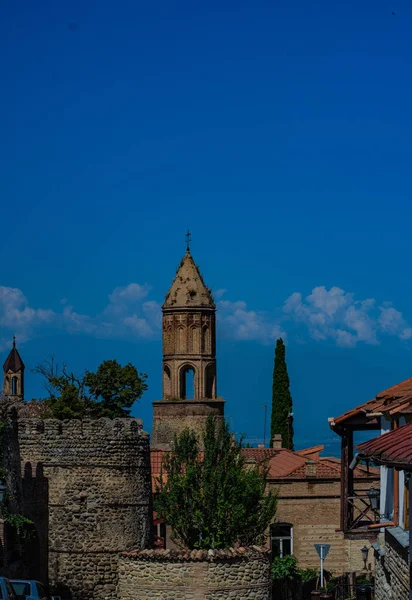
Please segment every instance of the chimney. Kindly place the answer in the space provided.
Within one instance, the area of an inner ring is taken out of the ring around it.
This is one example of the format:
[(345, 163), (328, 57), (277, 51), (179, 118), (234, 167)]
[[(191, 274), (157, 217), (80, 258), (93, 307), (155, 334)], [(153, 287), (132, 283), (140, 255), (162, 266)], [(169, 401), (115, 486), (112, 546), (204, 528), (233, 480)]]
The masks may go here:
[(260, 449), (265, 448), (265, 445), (263, 443), (259, 443), (257, 447)]
[(316, 461), (308, 459), (307, 461), (306, 459), (305, 469), (306, 477), (316, 477), (317, 468), (317, 464)]
[(275, 434), (273, 437), (273, 448), (282, 448), (282, 435), (280, 434)]
[(256, 467), (257, 463), (256, 459), (253, 457), (247, 457), (245, 461), (245, 466), (246, 470), (250, 470)]

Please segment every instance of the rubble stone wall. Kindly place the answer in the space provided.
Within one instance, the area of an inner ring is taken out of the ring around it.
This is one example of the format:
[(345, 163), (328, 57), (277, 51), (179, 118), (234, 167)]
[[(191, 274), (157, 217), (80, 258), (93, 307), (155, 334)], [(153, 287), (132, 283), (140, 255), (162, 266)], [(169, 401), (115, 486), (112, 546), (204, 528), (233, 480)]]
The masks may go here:
[(271, 596), (270, 555), (268, 551), (257, 547), (250, 549), (215, 551), (195, 551), (191, 552), (163, 550), (149, 550), (124, 553), (120, 559), (118, 593), (119, 600), (200, 600), (269, 600)]
[(39, 543), (39, 560), (41, 573), (47, 572), (50, 586), (64, 597), (80, 600), (111, 600), (116, 598), (118, 554), (133, 547), (144, 548), (149, 541), (151, 526), (151, 497), (149, 435), (142, 431), (142, 422), (137, 419), (62, 420), (20, 419), (18, 433), (22, 472), (24, 513), (34, 521)]
[(377, 552), (375, 552), (376, 563), (375, 564), (375, 600), (408, 600), (409, 596), (409, 577), (408, 554), (408, 548), (403, 547), (391, 536), (389, 532), (385, 532), (385, 543), (381, 546), (384, 551), (383, 557)]

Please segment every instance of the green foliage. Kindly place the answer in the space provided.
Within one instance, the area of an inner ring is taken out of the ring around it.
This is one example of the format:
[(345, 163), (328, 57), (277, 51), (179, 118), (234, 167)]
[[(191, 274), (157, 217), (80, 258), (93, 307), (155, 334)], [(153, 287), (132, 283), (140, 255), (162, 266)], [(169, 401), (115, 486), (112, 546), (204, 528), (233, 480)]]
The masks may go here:
[[(17, 530), (18, 537), (23, 541), (28, 540), (31, 535), (31, 527), (33, 523), (30, 519), (20, 514), (14, 513), (10, 513), (8, 508), (9, 500), (14, 500), (9, 489), (5, 494), (3, 501), (0, 505), (0, 517), (11, 526)], [(7, 430), (7, 420), (0, 420), (0, 482), (5, 482), (7, 474), (5, 464), (5, 453)]]
[(298, 577), (297, 559), (292, 555), (288, 555), (284, 557), (275, 557), (273, 560), (271, 570), (273, 579), (277, 579), (290, 578), (290, 579)]
[(299, 580), (303, 583), (309, 582), (317, 578), (318, 573), (317, 569), (302, 569), (298, 568), (296, 556), (288, 555), (284, 557), (274, 557), (272, 564), (271, 571), (273, 579), (292, 579)]
[(235, 440), (229, 431), (227, 423), (218, 421), (210, 416), (207, 421), (203, 438), (204, 451), (202, 456), (196, 433), (188, 429), (175, 437), (173, 451), (165, 456), (161, 474), (157, 481), (157, 487), (154, 505), (158, 515), (170, 525), (178, 543), (187, 548), (215, 549), (232, 547), (238, 541), (242, 546), (260, 542), (266, 529), (275, 516), (277, 503), (277, 499), (273, 492), (266, 493), (267, 468), (263, 465), (251, 468), (245, 462), (241, 452), (243, 442)]
[(293, 424), (292, 407), (292, 399), (289, 387), (290, 385), (286, 362), (286, 349), (283, 341), (280, 337), (276, 342), (275, 355), (273, 376), (272, 399), (271, 430), (271, 446), (273, 443), (273, 438), (275, 434), (282, 434), (282, 446), (293, 450)]
[[(130, 410), (136, 400), (140, 398), (147, 389), (147, 385), (145, 381), (147, 377), (145, 374), (139, 374), (135, 366), (129, 363), (123, 367), (115, 360), (105, 360), (98, 368), (96, 373), (87, 372), (85, 378), (85, 384), (89, 389), (93, 398), (98, 402), (98, 410), (99, 416), (106, 416), (112, 418), (130, 416)], [(93, 408), (96, 409), (96, 403)]]
[(107, 360), (100, 365), (95, 373), (87, 371), (83, 377), (77, 377), (72, 373), (68, 372), (65, 365), (60, 372), (58, 365), (52, 359), (36, 367), (34, 371), (44, 376), (49, 396), (41, 402), (49, 412), (49, 416), (60, 419), (87, 418), (95, 418), (106, 417), (111, 418), (126, 417), (130, 415), (130, 410), (136, 400), (140, 398), (147, 387), (145, 374), (139, 374), (136, 368), (130, 363), (123, 367), (115, 360)]
[(23, 541), (27, 541), (31, 539), (33, 534), (33, 521), (30, 519), (20, 514), (13, 513), (9, 513), (5, 506), (6, 505), (2, 505), (1, 512), (2, 518), (12, 527), (16, 529), (18, 538)]
[(297, 570), (302, 582), (304, 583), (309, 582), (317, 578), (318, 574), (318, 572), (316, 568), (312, 569), (309, 568), (305, 569), (300, 569), (300, 568)]

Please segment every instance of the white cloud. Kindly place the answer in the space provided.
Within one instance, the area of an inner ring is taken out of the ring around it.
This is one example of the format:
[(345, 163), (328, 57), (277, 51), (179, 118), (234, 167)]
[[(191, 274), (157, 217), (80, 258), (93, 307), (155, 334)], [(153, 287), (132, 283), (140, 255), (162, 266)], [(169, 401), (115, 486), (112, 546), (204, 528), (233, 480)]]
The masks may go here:
[(154, 301), (144, 301), (149, 292), (150, 288), (147, 284), (132, 283), (127, 286), (115, 288), (109, 296), (107, 305), (101, 313), (96, 315), (80, 314), (65, 298), (60, 302), (62, 309), (57, 312), (47, 309), (30, 307), (27, 299), (20, 289), (0, 286), (0, 348), (6, 348), (10, 346), (11, 335), (16, 334), (20, 343), (26, 341), (43, 330), (46, 325), (52, 326), (54, 330), (61, 330), (74, 334), (82, 334), (93, 335), (97, 337), (147, 337), (155, 335), (161, 329), (161, 313), (159, 304)]
[[(239, 341), (248, 340), (271, 343), (279, 337), (290, 337), (302, 343), (309, 338), (319, 341), (331, 341), (342, 347), (353, 347), (360, 343), (367, 344), (377, 344), (386, 336), (393, 336), (404, 341), (412, 339), (412, 328), (401, 312), (388, 303), (379, 304), (373, 299), (358, 300), (353, 293), (334, 286), (328, 289), (324, 286), (316, 286), (306, 297), (300, 292), (293, 292), (280, 308), (269, 312), (250, 309), (244, 300), (233, 301), (221, 298), (227, 290), (219, 290), (214, 294), (218, 301), (218, 321), (223, 335)], [(124, 286), (117, 287), (109, 294), (106, 306), (100, 313), (93, 315), (78, 313), (66, 298), (60, 302), (60, 310), (33, 308), (22, 291), (17, 288), (0, 286), (0, 350), (9, 347), (11, 336), (16, 333), (19, 342), (25, 341), (42, 332), (46, 328), (65, 331), (71, 334), (85, 334), (100, 338), (129, 338), (142, 339), (161, 338), (161, 306), (156, 300), (149, 298), (151, 286), (134, 282)]]
[(213, 298), (216, 300), (220, 300), (227, 291), (225, 288), (221, 288), (223, 289), (220, 289), (213, 291)]
[(154, 333), (153, 329), (151, 328), (146, 319), (140, 318), (135, 314), (129, 317), (125, 317), (124, 324), (128, 327), (139, 337), (152, 337)]
[(56, 315), (52, 310), (46, 309), (35, 309), (30, 307), (27, 299), (21, 290), (4, 286), (0, 286), (0, 328), (2, 335), (0, 342), (0, 346), (9, 346), (11, 334), (15, 334), (20, 341), (25, 341), (30, 338), (34, 330), (54, 323)]
[(412, 337), (412, 331), (401, 313), (386, 303), (378, 307), (375, 299), (356, 300), (355, 295), (336, 287), (328, 289), (322, 285), (313, 289), (311, 293), (303, 299), (302, 294), (298, 292), (293, 293), (286, 301), (284, 305), (284, 313), (289, 320), (306, 327), (310, 336), (314, 339), (319, 340), (334, 339), (339, 346), (352, 347), (359, 342), (370, 344), (378, 344), (381, 334), (390, 334), (406, 340)]
[(151, 288), (147, 284), (141, 285), (137, 283), (130, 283), (129, 285), (120, 287), (116, 287), (113, 291), (109, 296), (110, 304), (115, 305), (127, 305), (141, 300), (147, 296)]
[(218, 317), (223, 329), (229, 336), (239, 340), (257, 340), (267, 342), (285, 334), (280, 327), (280, 325), (276, 323), (265, 314), (248, 309), (246, 303), (242, 301), (233, 302), (226, 300), (221, 300), (218, 304)]

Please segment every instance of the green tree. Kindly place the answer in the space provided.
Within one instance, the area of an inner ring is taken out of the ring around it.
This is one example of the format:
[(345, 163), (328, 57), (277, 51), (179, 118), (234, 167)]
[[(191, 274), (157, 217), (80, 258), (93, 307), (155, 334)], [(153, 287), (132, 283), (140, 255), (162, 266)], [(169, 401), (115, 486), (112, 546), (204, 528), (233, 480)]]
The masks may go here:
[(95, 373), (87, 372), (85, 378), (85, 384), (89, 390), (92, 398), (96, 401), (93, 406), (93, 410), (97, 410), (99, 416), (104, 416), (112, 418), (130, 416), (130, 410), (136, 400), (140, 399), (147, 387), (146, 381), (147, 375), (138, 373), (137, 369), (130, 362), (123, 367), (115, 360), (106, 360), (100, 365)]
[(289, 388), (290, 384), (286, 362), (286, 349), (283, 341), (280, 337), (276, 343), (274, 365), (273, 376), (272, 399), (271, 428), (271, 447), (273, 444), (273, 438), (275, 434), (282, 434), (282, 446), (293, 450), (294, 446), (293, 441), (294, 430), (293, 429), (293, 409), (291, 393)]
[(60, 370), (53, 358), (37, 366), (34, 370), (45, 378), (45, 386), (48, 392), (49, 396), (41, 401), (49, 411), (51, 416), (59, 419), (82, 418), (98, 418), (102, 417), (115, 418), (128, 417), (134, 402), (139, 399), (147, 388), (146, 380), (147, 376), (139, 373), (133, 365), (129, 364), (123, 367), (115, 360), (107, 360), (100, 365), (95, 373), (86, 371), (85, 375), (78, 377), (73, 373), (68, 371), (65, 364)]
[(242, 451), (242, 441), (236, 441), (229, 431), (228, 424), (209, 416), (203, 438), (204, 451), (201, 453), (198, 439), (194, 431), (187, 429), (174, 439), (173, 450), (164, 457), (161, 474), (157, 481), (157, 487), (154, 505), (159, 516), (169, 524), (178, 543), (187, 548), (217, 549), (231, 547), (237, 542), (243, 545), (248, 545), (262, 541), (264, 533), (276, 514), (277, 500), (275, 493), (266, 491), (267, 468), (265, 464), (253, 466), (246, 464)]

